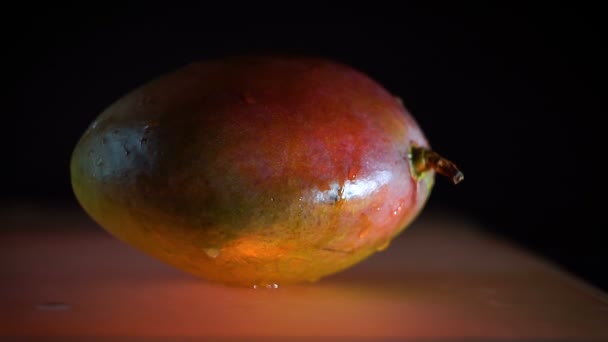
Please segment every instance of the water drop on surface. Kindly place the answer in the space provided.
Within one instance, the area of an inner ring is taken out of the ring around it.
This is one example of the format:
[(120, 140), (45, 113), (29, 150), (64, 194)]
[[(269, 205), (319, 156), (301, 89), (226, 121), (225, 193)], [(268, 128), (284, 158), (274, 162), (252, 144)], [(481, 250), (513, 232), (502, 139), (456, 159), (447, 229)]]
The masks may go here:
[(36, 309), (43, 311), (64, 311), (70, 309), (71, 307), (69, 304), (60, 302), (45, 302), (47, 303), (42, 303), (35, 306)]
[(348, 172), (348, 179), (352, 181), (353, 180), (355, 180), (359, 171), (359, 167), (354, 166), (350, 166)]
[(270, 199), (271, 202), (274, 202), (274, 198), (272, 196)]
[(370, 227), (369, 225), (365, 225), (360, 231), (358, 237), (361, 239), (365, 238), (369, 233), (370, 231)]
[(379, 252), (386, 250), (389, 246), (390, 245), (390, 241), (391, 240), (387, 241), (378, 247), (377, 248), (376, 250)]
[(275, 283), (266, 283), (264, 284), (255, 284), (252, 286), (254, 290), (255, 289), (266, 289), (271, 290), (278, 289), (279, 287), (279, 285)]
[(372, 227), (372, 222), (366, 214), (362, 213), (360, 216), (360, 220), (361, 228), (358, 235), (359, 239), (362, 239), (366, 237), (369, 233)]
[(208, 256), (213, 259), (217, 258), (220, 254), (220, 250), (216, 248), (208, 248), (204, 249), (204, 251), (206, 254)]

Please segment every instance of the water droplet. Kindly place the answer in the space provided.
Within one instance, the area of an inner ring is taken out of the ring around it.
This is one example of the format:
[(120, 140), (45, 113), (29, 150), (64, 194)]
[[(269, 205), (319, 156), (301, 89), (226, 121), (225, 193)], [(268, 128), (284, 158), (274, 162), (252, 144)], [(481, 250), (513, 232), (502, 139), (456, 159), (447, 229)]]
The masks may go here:
[(393, 215), (397, 215), (398, 211), (396, 210), (394, 210), (393, 213)]
[(274, 202), (274, 198), (272, 196), (270, 199), (271, 202)]
[(69, 304), (61, 302), (45, 302), (47, 303), (42, 303), (35, 306), (36, 309), (43, 311), (64, 311), (70, 309), (71, 307)]
[(244, 92), (242, 95), (244, 101), (248, 104), (254, 104), (257, 102), (254, 96), (249, 92)]
[(351, 180), (355, 180), (359, 171), (360, 168), (356, 166), (350, 166), (348, 172), (348, 179)]
[(376, 211), (380, 211), (382, 209), (380, 207), (376, 207)]
[(365, 238), (369, 233), (371, 229), (372, 228), (368, 225), (365, 225), (360, 231), (358, 237), (361, 239)]
[(255, 289), (268, 289), (270, 290), (279, 288), (279, 285), (275, 283), (266, 283), (262, 284), (255, 284), (252, 286), (254, 290)]
[(379, 252), (386, 250), (389, 246), (390, 244), (390, 240), (388, 240), (378, 247), (377, 248), (376, 250)]
[(302, 201), (303, 199), (303, 198), (301, 195), (299, 198), (299, 201)]
[(369, 233), (373, 225), (372, 222), (366, 214), (362, 213), (360, 216), (360, 220), (361, 228), (359, 232), (358, 237), (361, 239), (365, 238)]
[(103, 164), (103, 160), (101, 157), (97, 159), (96, 162), (96, 166), (101, 166)]
[(219, 256), (221, 251), (219, 249), (215, 248), (205, 248), (204, 251), (206, 254), (208, 256), (213, 259), (217, 258)]

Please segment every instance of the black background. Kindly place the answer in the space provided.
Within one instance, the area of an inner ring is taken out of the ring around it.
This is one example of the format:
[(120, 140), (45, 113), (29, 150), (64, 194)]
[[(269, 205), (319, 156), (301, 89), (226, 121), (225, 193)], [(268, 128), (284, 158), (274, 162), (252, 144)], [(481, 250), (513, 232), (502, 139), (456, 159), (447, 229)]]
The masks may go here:
[(603, 214), (604, 169), (603, 162), (603, 97), (605, 42), (599, 8), (557, 7), (552, 3), (533, 7), (428, 6), (372, 4), (330, 6), (296, 1), (287, 7), (229, 4), (222, 8), (203, 3), (190, 7), (169, 6), (169, 2), (162, 5), (143, 4), (92, 6), (27, 5), (5, 10), (2, 32), (3, 57), (2, 152), (3, 169), (2, 202), (75, 203), (69, 181), (68, 162), (72, 148), (93, 118), (115, 99), (149, 79), (194, 61), (231, 54), (274, 51), (319, 55), (346, 63), (364, 71), (401, 98), (422, 126), (434, 148), (460, 165), (466, 176), (464, 183), (453, 187), (447, 180), (439, 179), (428, 207), (462, 212), (483, 223), (488, 230), (508, 238), (561, 265), (599, 287), (608, 289)]

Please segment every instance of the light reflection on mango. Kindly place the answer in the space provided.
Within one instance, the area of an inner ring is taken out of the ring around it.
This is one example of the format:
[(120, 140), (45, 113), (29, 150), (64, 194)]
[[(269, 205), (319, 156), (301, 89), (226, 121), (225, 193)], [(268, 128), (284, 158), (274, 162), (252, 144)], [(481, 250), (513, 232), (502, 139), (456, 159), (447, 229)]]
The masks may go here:
[(329, 189), (325, 190), (313, 189), (311, 196), (314, 203), (321, 203), (334, 202), (337, 200), (348, 200), (360, 198), (363, 198), (379, 190), (383, 186), (387, 185), (392, 180), (392, 173), (388, 170), (382, 170), (380, 171), (375, 171), (368, 177), (360, 179), (347, 179), (342, 186), (337, 182), (330, 184)]

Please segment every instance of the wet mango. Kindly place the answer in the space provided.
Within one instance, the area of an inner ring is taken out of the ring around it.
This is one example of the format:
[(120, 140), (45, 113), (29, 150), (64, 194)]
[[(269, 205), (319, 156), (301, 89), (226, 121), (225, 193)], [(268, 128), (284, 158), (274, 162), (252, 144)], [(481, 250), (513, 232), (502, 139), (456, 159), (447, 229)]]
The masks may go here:
[(399, 99), (365, 74), (348, 66), (321, 58), (285, 56), (240, 56), (205, 61), (182, 67), (143, 84), (113, 103), (92, 122), (75, 146), (70, 167), (73, 190), (81, 206), (97, 223), (118, 239), (186, 272), (211, 281), (234, 285), (274, 287), (278, 284), (313, 282), (354, 265), (384, 248), (417, 217), (429, 197), (437, 172), (450, 176), (456, 184), (463, 178), (455, 165), (432, 151), (420, 127)]

